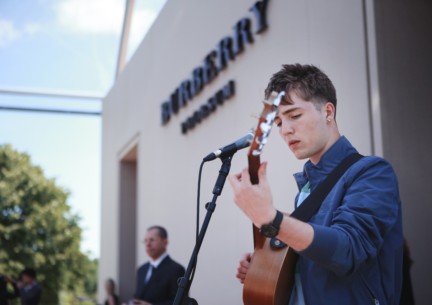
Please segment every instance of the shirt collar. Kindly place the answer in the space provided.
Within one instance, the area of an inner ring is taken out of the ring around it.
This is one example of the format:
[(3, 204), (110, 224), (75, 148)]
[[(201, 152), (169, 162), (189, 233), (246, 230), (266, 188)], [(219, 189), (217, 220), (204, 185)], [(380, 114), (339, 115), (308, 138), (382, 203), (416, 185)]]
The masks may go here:
[(27, 291), (34, 287), (34, 285), (35, 287), (37, 283), (38, 282), (34, 281), (33, 282), (29, 284), (24, 286), (24, 289)]
[(157, 268), (161, 263), (168, 255), (167, 251), (166, 253), (165, 251), (162, 255), (155, 260), (152, 260), (150, 257), (150, 264), (155, 268)]
[(314, 189), (344, 158), (353, 153), (356, 153), (357, 151), (348, 140), (345, 136), (341, 136), (323, 155), (320, 160), (316, 165), (309, 160), (305, 163), (303, 172), (298, 173), (294, 174), (296, 180), (299, 188), (301, 188), (308, 180), (310, 183), (311, 189)]

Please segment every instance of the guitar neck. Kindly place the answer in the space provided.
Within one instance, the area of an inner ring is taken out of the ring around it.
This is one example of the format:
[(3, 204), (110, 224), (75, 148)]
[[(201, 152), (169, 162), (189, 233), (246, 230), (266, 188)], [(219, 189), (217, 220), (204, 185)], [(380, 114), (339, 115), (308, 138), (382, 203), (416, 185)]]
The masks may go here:
[(248, 155), (248, 164), (250, 179), (252, 184), (258, 184), (259, 181), (258, 176), (258, 170), (260, 166), (261, 162), (260, 163), (260, 158), (261, 157), (257, 156)]

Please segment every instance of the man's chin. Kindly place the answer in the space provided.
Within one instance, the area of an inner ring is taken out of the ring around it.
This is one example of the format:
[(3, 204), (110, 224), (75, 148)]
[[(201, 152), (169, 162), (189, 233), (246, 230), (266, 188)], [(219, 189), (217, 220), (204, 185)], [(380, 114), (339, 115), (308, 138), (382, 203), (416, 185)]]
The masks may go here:
[(308, 157), (307, 155), (299, 151), (292, 151), (294, 155), (297, 158), (295, 159), (302, 160), (307, 159)]

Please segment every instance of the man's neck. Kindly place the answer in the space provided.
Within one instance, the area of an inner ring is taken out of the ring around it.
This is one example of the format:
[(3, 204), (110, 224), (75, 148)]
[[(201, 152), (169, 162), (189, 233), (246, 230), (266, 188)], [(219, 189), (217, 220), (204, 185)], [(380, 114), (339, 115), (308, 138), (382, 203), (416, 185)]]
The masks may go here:
[(28, 289), (32, 287), (36, 284), (36, 281), (34, 280), (30, 282), (25, 284), (24, 287), (26, 287)]
[(329, 139), (325, 148), (320, 155), (315, 157), (311, 157), (310, 160), (314, 165), (318, 164), (324, 154), (341, 138), (341, 136), (338, 130), (336, 130)]
[(155, 258), (150, 258), (150, 264), (154, 266), (155, 268), (159, 266), (159, 265), (168, 255), (167, 251), (166, 251), (158, 257), (154, 259)]

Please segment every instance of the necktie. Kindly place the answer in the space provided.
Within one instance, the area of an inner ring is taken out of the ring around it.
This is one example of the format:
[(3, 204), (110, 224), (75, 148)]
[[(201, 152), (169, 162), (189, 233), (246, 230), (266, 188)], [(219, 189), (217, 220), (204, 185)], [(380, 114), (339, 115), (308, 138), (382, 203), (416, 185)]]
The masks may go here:
[(145, 284), (149, 284), (147, 283), (149, 282), (152, 275), (153, 269), (154, 268), (153, 265), (150, 264), (145, 278)]

